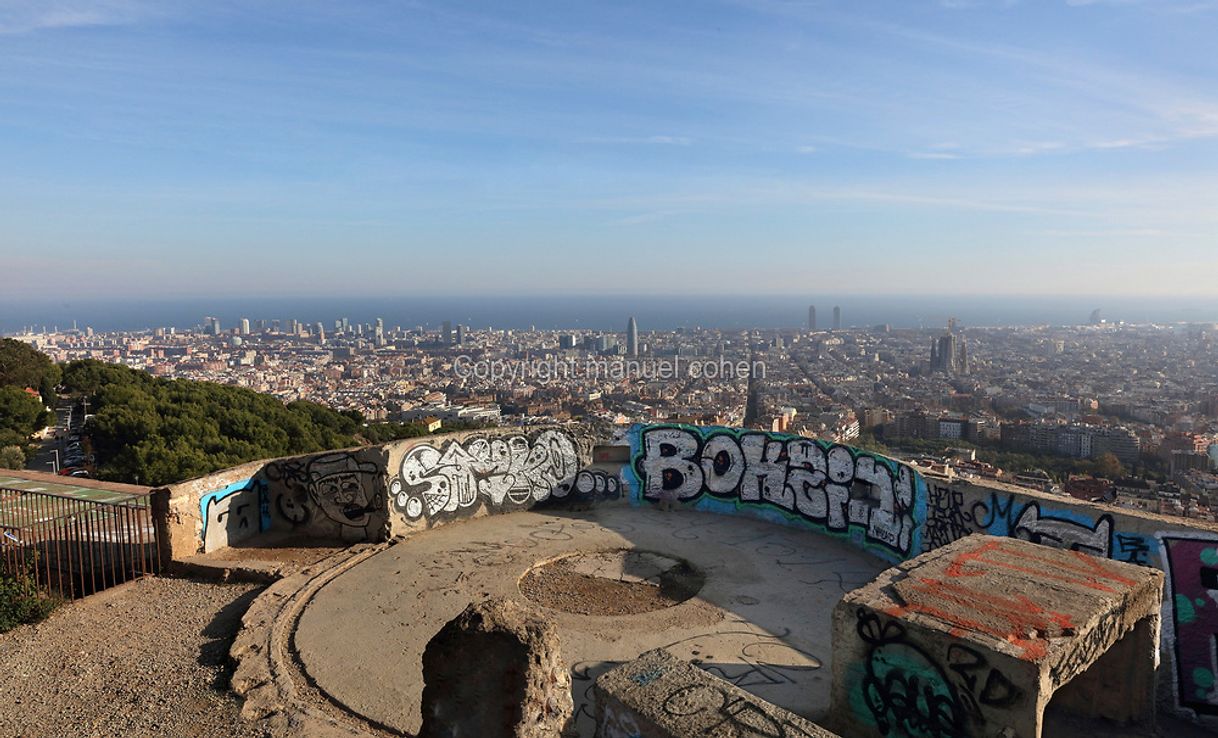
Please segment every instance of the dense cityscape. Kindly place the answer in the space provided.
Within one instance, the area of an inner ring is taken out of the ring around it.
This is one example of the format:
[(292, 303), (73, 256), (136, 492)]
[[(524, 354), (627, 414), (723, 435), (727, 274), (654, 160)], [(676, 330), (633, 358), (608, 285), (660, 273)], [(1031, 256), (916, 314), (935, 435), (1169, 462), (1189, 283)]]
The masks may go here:
[(337, 319), (330, 324), (248, 318), (228, 327), (211, 316), (192, 328), (98, 333), (88, 328), (29, 330), (16, 337), (61, 362), (91, 358), (161, 375), (242, 386), (286, 401), (309, 400), (337, 410), (356, 411), (367, 420), (417, 423), (433, 432), (454, 424), (531, 424), (578, 419), (609, 431), (641, 421), (750, 427), (885, 448), (941, 474), (983, 477), (1168, 514), (1212, 520), (1218, 491), (1218, 324), (1134, 325), (1104, 323), (1097, 310), (1085, 325), (981, 328), (948, 324), (938, 331), (843, 327), (839, 309), (829, 327), (818, 325), (812, 306), (804, 330), (640, 330), (633, 317), (623, 321), (625, 332), (500, 330), (455, 324), (404, 327)]

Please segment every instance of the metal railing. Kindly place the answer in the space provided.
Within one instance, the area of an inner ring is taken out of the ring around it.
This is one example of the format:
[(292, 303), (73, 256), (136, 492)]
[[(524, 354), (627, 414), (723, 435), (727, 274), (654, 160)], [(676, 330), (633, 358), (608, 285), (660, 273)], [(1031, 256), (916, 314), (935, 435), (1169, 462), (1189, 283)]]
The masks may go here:
[(65, 598), (81, 597), (138, 577), (159, 572), (160, 562), (151, 496), (147, 494), (111, 494), (107, 500), (84, 499), (47, 491), (30, 491), (0, 487), (0, 575), (31, 578), (40, 588)]

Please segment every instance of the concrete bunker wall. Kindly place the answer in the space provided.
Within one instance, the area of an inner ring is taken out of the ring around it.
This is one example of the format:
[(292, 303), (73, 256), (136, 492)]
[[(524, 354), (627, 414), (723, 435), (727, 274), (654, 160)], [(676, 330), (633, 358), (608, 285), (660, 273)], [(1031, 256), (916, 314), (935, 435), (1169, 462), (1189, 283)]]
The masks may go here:
[(380, 541), (465, 517), (527, 509), (535, 505), (587, 498), (581, 491), (595, 472), (583, 470), (591, 458), (592, 436), (584, 426), (547, 426), (534, 429), (493, 429), (407, 439), (393, 443), (253, 462), (169, 486), (169, 535), (174, 559), (246, 543), (271, 534), (338, 542)]
[(594, 439), (587, 427), (579, 425), (497, 429), (409, 439), (389, 444), (251, 463), (171, 486), (168, 525), (174, 559), (247, 541), (262, 535), (288, 533), (332, 541), (377, 541), (475, 517), (545, 506), (579, 505), (622, 498), (637, 506), (671, 499), (696, 510), (751, 517), (843, 538), (888, 562), (899, 563), (974, 533), (1017, 538), (1162, 570), (1167, 574), (1162, 614), (1162, 662), (1159, 675), (1164, 710), (1218, 728), (1218, 527), (1076, 500), (997, 483), (927, 477), (912, 467), (880, 455), (836, 443), (742, 429), (656, 424), (634, 426), (628, 431), (629, 459), (619, 474), (614, 463), (590, 464)]
[(1170, 713), (1218, 729), (1218, 663), (1215, 656), (1218, 639), (1218, 526), (1046, 494), (998, 483), (929, 479), (927, 483), (926, 519), (922, 523), (924, 549), (931, 550), (973, 533), (1026, 539), (1041, 544), (1084, 552), (1102, 558), (1156, 568), (1166, 573), (1162, 611), (1161, 660), (1159, 679), (1161, 705)]
[(628, 433), (630, 460), (623, 473), (634, 505), (655, 504), (668, 497), (696, 510), (753, 517), (844, 538), (887, 561), (899, 563), (974, 533), (1017, 538), (1113, 560), (1161, 569), (1167, 576), (1162, 611), (1161, 665), (1159, 672), (1162, 705), (1169, 713), (1218, 728), (1218, 535), (1218, 526), (1046, 494), (1000, 483), (926, 477), (913, 468), (889, 458), (844, 445), (783, 434), (728, 428), (656, 424), (633, 426)]
[(543, 426), (535, 428), (506, 428), (458, 433), (399, 442), (388, 447), (388, 488), (392, 535), (404, 535), (469, 518), (529, 509), (537, 505), (560, 505), (615, 498), (621, 494), (618, 478), (590, 468), (594, 438), (585, 426)]
[(663, 424), (633, 426), (628, 433), (632, 458), (623, 475), (632, 491), (632, 504), (657, 503), (667, 498), (698, 510), (747, 516), (845, 538), (889, 562), (900, 562), (923, 551), (921, 537), (927, 496), (924, 478), (911, 467), (880, 455), (840, 444), (790, 435), (729, 428)]

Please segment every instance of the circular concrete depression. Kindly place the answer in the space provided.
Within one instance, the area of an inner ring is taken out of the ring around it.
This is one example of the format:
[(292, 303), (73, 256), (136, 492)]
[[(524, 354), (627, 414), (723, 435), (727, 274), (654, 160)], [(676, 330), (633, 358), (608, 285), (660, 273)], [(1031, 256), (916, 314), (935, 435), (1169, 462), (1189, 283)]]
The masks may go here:
[(655, 552), (636, 549), (616, 549), (570, 553), (539, 562), (522, 575), (518, 584), (521, 593), (532, 603), (548, 608), (577, 615), (614, 616), (641, 614), (673, 607), (694, 597), (700, 592), (707, 579), (702, 572), (686, 560)]

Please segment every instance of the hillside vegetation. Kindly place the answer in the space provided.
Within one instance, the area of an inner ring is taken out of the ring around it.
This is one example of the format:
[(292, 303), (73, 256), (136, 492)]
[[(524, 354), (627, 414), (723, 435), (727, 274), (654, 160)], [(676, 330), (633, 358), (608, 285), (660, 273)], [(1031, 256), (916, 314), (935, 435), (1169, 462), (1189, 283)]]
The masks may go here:
[(33, 434), (45, 427), (52, 417), (45, 407), (54, 403), (54, 389), (60, 377), (60, 367), (50, 361), (48, 357), (23, 342), (5, 338), (0, 340), (0, 468), (22, 468), (25, 463), (25, 454)]
[(310, 452), (355, 445), (363, 418), (356, 412), (338, 412), (310, 402), (296, 401), (286, 405), (274, 397), (238, 387), (187, 380), (157, 378), (141, 371), (91, 360), (70, 361), (63, 369), (62, 386), (65, 391), (89, 396), (89, 410), (94, 416), (88, 428), (98, 461), (98, 476), (103, 479), (157, 485), (179, 481), (256, 459)]

